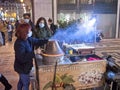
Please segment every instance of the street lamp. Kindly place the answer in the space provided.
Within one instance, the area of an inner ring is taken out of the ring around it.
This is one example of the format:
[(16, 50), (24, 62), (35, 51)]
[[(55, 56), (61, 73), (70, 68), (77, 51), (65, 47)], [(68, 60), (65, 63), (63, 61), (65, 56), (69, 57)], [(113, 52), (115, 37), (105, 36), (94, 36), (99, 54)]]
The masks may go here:
[(2, 11), (3, 9), (1, 6), (0, 10)]
[(22, 4), (24, 0), (20, 0), (20, 1)]

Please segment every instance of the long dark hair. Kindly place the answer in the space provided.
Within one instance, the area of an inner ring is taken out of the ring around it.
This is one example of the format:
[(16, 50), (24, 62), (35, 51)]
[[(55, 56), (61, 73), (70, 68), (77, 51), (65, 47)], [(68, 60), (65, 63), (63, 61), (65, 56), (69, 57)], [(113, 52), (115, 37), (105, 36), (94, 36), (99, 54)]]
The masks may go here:
[(44, 20), (45, 28), (46, 30), (50, 30), (48, 26), (45, 18), (44, 17), (40, 17), (37, 21), (36, 26), (36, 28), (39, 28), (39, 24), (41, 20)]

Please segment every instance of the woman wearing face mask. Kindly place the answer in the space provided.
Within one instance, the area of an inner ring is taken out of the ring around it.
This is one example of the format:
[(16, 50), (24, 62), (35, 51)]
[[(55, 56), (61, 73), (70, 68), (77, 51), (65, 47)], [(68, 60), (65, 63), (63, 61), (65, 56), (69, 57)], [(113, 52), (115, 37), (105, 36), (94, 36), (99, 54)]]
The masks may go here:
[(52, 33), (48, 26), (45, 18), (43, 17), (41, 17), (37, 20), (36, 29), (35, 37), (41, 39), (49, 39), (51, 37)]
[(18, 73), (19, 77), (18, 85), (17, 86), (17, 90), (29, 90), (29, 86), (30, 82), (29, 74), (33, 66), (33, 59), (35, 56), (33, 47), (37, 45), (38, 46), (40, 46), (45, 44), (49, 41), (46, 39), (47, 40), (42, 40), (31, 37), (32, 35), (32, 33), (31, 28), (29, 24), (25, 23), (26, 24), (20, 24), (17, 29), (16, 32), (16, 36), (17, 38), (14, 45), (15, 55), (14, 68), (17, 73)]
[[(34, 36), (39, 39), (49, 39), (51, 37), (52, 33), (48, 26), (45, 18), (44, 17), (40, 17), (37, 21), (36, 26), (36, 30), (33, 36)], [(45, 47), (45, 45), (41, 46), (42, 49), (46, 48)], [(37, 53), (39, 51), (39, 47), (38, 49), (39, 46), (37, 46), (36, 49), (38, 50)]]

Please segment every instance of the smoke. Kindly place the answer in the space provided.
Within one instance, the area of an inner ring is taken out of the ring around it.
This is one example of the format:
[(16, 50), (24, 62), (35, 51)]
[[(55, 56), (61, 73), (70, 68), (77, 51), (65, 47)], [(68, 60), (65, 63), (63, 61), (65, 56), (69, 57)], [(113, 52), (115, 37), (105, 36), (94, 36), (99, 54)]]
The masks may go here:
[(91, 20), (89, 22), (81, 24), (80, 22), (76, 22), (70, 25), (65, 28), (59, 28), (53, 37), (51, 37), (51, 39), (58, 40), (60, 42), (65, 42), (70, 44), (81, 43), (94, 43), (96, 38), (96, 32), (94, 24), (95, 24), (95, 19)]

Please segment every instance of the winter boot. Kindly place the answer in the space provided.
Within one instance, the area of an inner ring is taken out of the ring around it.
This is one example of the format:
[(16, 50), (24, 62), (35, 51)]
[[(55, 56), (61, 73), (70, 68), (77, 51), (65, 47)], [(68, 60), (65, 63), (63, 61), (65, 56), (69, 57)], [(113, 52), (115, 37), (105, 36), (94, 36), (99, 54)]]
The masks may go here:
[(6, 78), (2, 75), (1, 74), (0, 81), (5, 87), (5, 90), (10, 90), (12, 87), (8, 82)]

